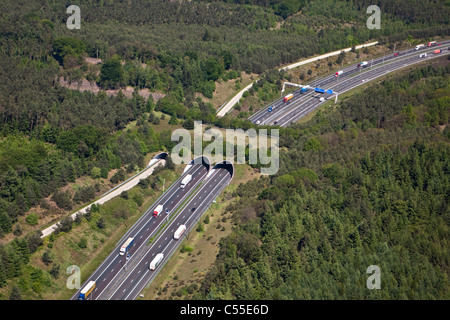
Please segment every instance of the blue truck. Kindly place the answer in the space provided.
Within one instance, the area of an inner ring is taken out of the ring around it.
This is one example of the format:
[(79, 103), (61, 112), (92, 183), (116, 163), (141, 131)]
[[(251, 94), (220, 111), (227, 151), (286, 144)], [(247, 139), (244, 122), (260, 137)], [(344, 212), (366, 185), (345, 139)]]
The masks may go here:
[(134, 238), (128, 238), (125, 242), (121, 247), (119, 253), (120, 255), (124, 255), (133, 244), (133, 242)]

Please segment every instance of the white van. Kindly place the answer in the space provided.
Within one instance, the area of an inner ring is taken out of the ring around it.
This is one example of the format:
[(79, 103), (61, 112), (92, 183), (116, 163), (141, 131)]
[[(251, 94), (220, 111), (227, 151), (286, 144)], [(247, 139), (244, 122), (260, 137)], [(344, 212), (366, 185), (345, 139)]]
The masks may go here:
[(425, 53), (424, 53), (420, 55), (420, 58), (424, 58), (428, 55)]
[(423, 45), (425, 44), (419, 44), (421, 45), (417, 45), (415, 48), (416, 51), (426, 46)]

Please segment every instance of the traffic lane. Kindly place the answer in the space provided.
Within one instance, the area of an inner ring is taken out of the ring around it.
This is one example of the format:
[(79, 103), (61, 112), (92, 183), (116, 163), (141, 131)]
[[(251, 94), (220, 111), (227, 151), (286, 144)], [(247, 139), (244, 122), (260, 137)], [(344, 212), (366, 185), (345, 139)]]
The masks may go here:
[[(135, 242), (134, 246), (139, 245), (139, 249), (142, 244), (146, 242), (148, 237), (150, 237), (153, 231), (158, 229), (162, 223), (162, 219), (157, 219), (166, 215), (166, 211), (168, 208), (169, 213), (175, 209), (193, 189), (199, 181), (203, 179), (207, 172), (206, 167), (200, 164), (201, 167), (192, 174), (192, 178), (191, 182), (187, 184), (185, 188), (181, 188), (178, 183), (178, 188), (174, 188), (173, 194), (164, 201), (160, 201), (155, 205), (163, 204), (163, 210), (157, 218), (154, 218), (151, 211), (148, 213), (150, 216), (145, 225), (136, 233), (135, 238)], [(146, 237), (143, 241), (142, 239), (145, 235)]]
[[(304, 93), (300, 93), (300, 91), (293, 91), (294, 97), (286, 103), (282, 102), (274, 109), (270, 112), (266, 110), (264, 113), (262, 113), (258, 119), (260, 121), (260, 125), (268, 124), (273, 121), (271, 120), (273, 119), (281, 114), (286, 112), (291, 109), (296, 104), (300, 101), (308, 98), (311, 92)], [(251, 121), (255, 123), (257, 122), (255, 121)]]
[(286, 117), (286, 116), (298, 112), (295, 110), (297, 110), (302, 107), (300, 106), (306, 105), (317, 99), (313, 91), (311, 91), (305, 98), (300, 100), (300, 99), (293, 101), (291, 105), (286, 108), (282, 112), (275, 116), (268, 119), (267, 119), (265, 123), (271, 125), (280, 125), (280, 121)]
[[(405, 55), (409, 55), (411, 54), (418, 53), (418, 51), (427, 49), (427, 51), (433, 50), (433, 48), (432, 48), (425, 47), (418, 50), (413, 49), (409, 49), (404, 51), (398, 51), (399, 55), (395, 56), (394, 54), (390, 54), (383, 57), (379, 57), (375, 59), (374, 58), (372, 62), (370, 59), (369, 67), (371, 66), (375, 66), (381, 63), (389, 62), (391, 60), (404, 58)], [(361, 71), (360, 68), (355, 67), (355, 65), (352, 65), (348, 67), (349, 69), (344, 68), (343, 71), (344, 71), (343, 76), (348, 76), (358, 72)], [(322, 85), (330, 83), (332, 83), (331, 79), (326, 79), (326, 81), (321, 83)], [(450, 41), (444, 41), (442, 44), (449, 42)]]
[[(183, 198), (189, 194), (197, 183), (204, 178), (207, 173), (207, 170), (205, 166), (201, 164), (196, 164), (185, 174), (192, 174), (192, 178), (191, 182), (187, 184), (185, 188), (179, 188), (180, 183), (178, 181), (174, 183), (173, 188), (169, 194), (169, 192), (162, 198), (149, 209), (145, 214), (150, 215), (149, 219), (143, 219), (141, 226), (133, 231), (128, 233), (128, 236), (131, 236), (131, 234), (135, 233), (135, 237), (138, 237), (143, 234), (148, 234), (150, 230), (149, 226), (153, 227), (153, 229), (158, 227), (159, 225), (154, 226), (159, 220), (153, 218), (152, 213), (156, 206), (163, 203), (163, 211), (161, 214), (165, 213), (168, 208), (170, 213), (181, 202)], [(183, 175), (183, 177), (187, 175)]]
[[(290, 124), (290, 123), (298, 121), (302, 117), (313, 110), (319, 106), (322, 102), (319, 100), (320, 96), (324, 96), (326, 100), (330, 99), (331, 95), (325, 94), (316, 94), (318, 95), (313, 95), (311, 99), (303, 104), (298, 105), (289, 113), (285, 114), (282, 118), (277, 121), (279, 125), (284, 127)], [(344, 92), (360, 84), (360, 76), (358, 75), (351, 79), (346, 79), (343, 86), (341, 83), (336, 87), (332, 87), (333, 90), (337, 92)], [(367, 72), (363, 75), (366, 76)]]
[[(178, 226), (181, 224), (187, 224), (194, 217), (200, 214), (202, 205), (198, 206), (196, 210), (192, 212), (193, 205), (206, 193), (208, 197), (212, 197), (211, 192), (216, 187), (221, 187), (222, 182), (217, 183), (217, 178), (220, 177), (224, 178), (227, 173), (229, 174), (228, 170), (224, 169), (217, 169), (218, 171), (212, 175), (206, 183), (199, 191), (194, 198), (190, 200), (182, 211), (170, 224), (163, 234), (156, 240), (147, 253), (136, 266), (127, 278), (118, 288), (111, 298), (112, 299), (125, 299), (131, 293), (134, 286), (138, 283), (141, 276), (143, 276), (145, 270), (148, 269), (149, 264), (157, 253), (164, 252), (161, 248), (166, 248), (169, 243), (173, 240), (173, 234), (174, 226)], [(208, 208), (210, 204), (208, 203)], [(167, 259), (168, 257), (163, 258)]]
[(378, 76), (386, 74), (394, 71), (400, 68), (411, 65), (411, 64), (420, 62), (424, 60), (417, 55), (400, 61), (394, 62), (388, 65), (380, 67), (374, 70), (369, 70), (366, 72), (361, 74), (354, 77), (349, 81), (345, 83), (336, 85), (335, 91), (340, 92), (344, 92), (352, 88), (357, 84), (358, 85), (362, 83), (362, 80), (369, 81)]
[[(322, 104), (318, 97), (306, 103), (298, 106), (294, 111), (289, 114), (284, 115), (284, 117), (278, 121), (278, 125), (285, 127), (289, 124), (294, 123), (304, 116), (318, 107)], [(346, 83), (333, 89), (338, 92), (342, 93), (349, 90), (362, 84), (364, 82), (361, 82), (362, 77), (367, 77), (367, 74), (364, 74), (364, 76), (356, 76), (350, 80), (346, 80)], [(380, 71), (376, 72), (377, 76), (385, 72)], [(329, 98), (328, 96), (326, 102)]]
[[(275, 102), (268, 106), (264, 108), (263, 112), (261, 112), (258, 116), (251, 120), (254, 124), (255, 123), (258, 121), (262, 122), (266, 119), (265, 118), (273, 114), (275, 114), (281, 111), (286, 104), (281, 100), (280, 100), (276, 102)], [(268, 111), (268, 110), (271, 106), (272, 107), (272, 111)]]
[[(129, 253), (131, 259), (141, 248), (148, 240), (155, 231), (157, 231), (162, 223), (162, 219), (154, 218), (152, 215), (152, 211), (148, 210), (147, 213), (151, 217), (147, 220), (144, 219), (145, 223), (137, 232), (134, 236), (133, 233), (129, 233), (129, 236), (135, 238), (134, 243)], [(116, 255), (112, 263), (105, 269), (103, 274), (100, 275), (96, 281), (98, 281), (100, 285), (94, 290), (99, 292), (100, 296), (107, 287), (115, 278), (120, 271), (125, 265), (127, 257), (118, 254), (118, 249), (121, 245), (120, 243), (119, 246), (116, 250)], [(200, 181), (206, 175), (207, 169), (202, 165), (200, 164), (195, 166), (202, 166), (197, 168), (193, 167), (192, 170), (195, 172), (190, 172), (193, 176), (192, 181), (184, 188), (180, 188), (178, 182), (176, 187), (174, 188), (171, 196), (167, 197), (166, 202), (173, 201), (177, 202), (170, 207), (173, 208), (183, 201), (183, 198), (189, 194), (199, 180)], [(165, 215), (165, 207), (161, 214), (161, 215)], [(163, 201), (161, 200), (152, 207), (154, 207)]]
[[(149, 224), (149, 219), (142, 219), (128, 231), (126, 235), (118, 245), (97, 269), (86, 281), (80, 289), (76, 292), (72, 298), (73, 300), (77, 299), (80, 291), (88, 282), (92, 280), (96, 281), (96, 287), (93, 293), (102, 292), (107, 283), (112, 280), (116, 273), (113, 272), (116, 270), (120, 270), (122, 261), (117, 259), (121, 257), (118, 253), (123, 242), (129, 237), (137, 230), (142, 230)], [(185, 174), (193, 174), (193, 181), (184, 188), (170, 188), (166, 193), (161, 200), (166, 202), (169, 201), (179, 193), (181, 189), (184, 194), (191, 190), (196, 180), (201, 179), (206, 175), (207, 171), (206, 167), (201, 164), (194, 164)], [(157, 204), (155, 204), (146, 211), (143, 216), (144, 217), (155, 208)], [(178, 185), (181, 180), (181, 176), (174, 184)], [(135, 248), (136, 244), (139, 244), (139, 240), (134, 243), (132, 248)], [(149, 232), (149, 226), (145, 231)], [(160, 225), (152, 227), (156, 228)], [(129, 253), (134, 253), (134, 250)]]
[[(294, 97), (286, 103), (282, 101), (284, 97), (281, 97), (275, 100), (275, 101), (256, 112), (256, 113), (248, 118), (252, 123), (256, 123), (258, 121), (262, 122), (273, 115), (283, 110), (284, 108), (285, 107), (290, 105), (294, 101), (303, 96), (307, 94), (308, 93), (302, 93), (301, 94), (300, 89), (298, 89), (291, 92), (292, 94), (293, 92)], [(271, 107), (274, 109), (272, 111), (268, 111), (269, 107)]]
[[(273, 119), (275, 124), (284, 127), (292, 123), (297, 121), (304, 116), (316, 108), (321, 104), (327, 101), (334, 96), (331, 95), (318, 93), (318, 95), (311, 94), (311, 98), (299, 104), (293, 105), (293, 108), (290, 110), (284, 110), (284, 112), (279, 119)], [(341, 87), (332, 88), (332, 90), (342, 93), (349, 90), (348, 87), (352, 88), (355, 82), (353, 79), (350, 84), (346, 84), (345, 86)], [(323, 102), (320, 101), (320, 95), (324, 95), (325, 101)], [(335, 80), (325, 82), (325, 84), (335, 82)], [(351, 72), (352, 75), (355, 72)]]
[[(436, 49), (425, 47), (418, 50), (412, 49), (407, 50), (399, 52), (399, 55), (395, 56), (393, 54), (382, 57), (377, 58), (372, 61), (370, 61), (369, 66), (364, 69), (370, 68), (377, 65), (381, 63), (390, 62), (390, 60), (399, 59), (404, 59), (405, 55), (411, 55), (416, 53), (420, 55), (419, 51), (423, 50), (430, 51)], [(365, 68), (359, 68), (354, 65), (347, 67), (350, 69), (343, 69), (344, 73), (340, 78), (346, 75), (346, 77), (361, 71)], [(318, 85), (324, 85), (328, 84), (333, 83), (332, 77), (323, 78), (324, 82), (319, 80)], [(441, 43), (444, 45), (450, 41), (445, 41)]]
[[(333, 74), (320, 79), (315, 80), (308, 84), (311, 88), (305, 93), (301, 93), (300, 89), (293, 91), (294, 97), (287, 103), (282, 102), (277, 104), (277, 108), (270, 112), (268, 110), (269, 105), (264, 108), (257, 117), (252, 118), (251, 122), (255, 123), (259, 120), (261, 124), (268, 124), (274, 121), (276, 116), (281, 112), (286, 112), (298, 103), (299, 99), (304, 98), (308, 98), (314, 91), (314, 87), (320, 87), (334, 82), (338, 80)], [(354, 67), (352, 69), (348, 69), (340, 78), (344, 78), (349, 75), (350, 75), (359, 70)]]
[[(273, 124), (274, 121), (280, 122), (276, 117), (280, 117), (281, 114), (285, 113), (289, 113), (298, 106), (299, 102), (304, 103), (309, 102), (304, 99), (311, 99), (314, 93), (314, 88), (310, 88), (307, 92), (301, 93), (300, 89), (293, 91), (294, 97), (286, 103), (282, 102), (278, 104), (277, 108), (270, 112), (267, 111), (268, 108), (265, 108), (265, 112), (262, 112), (260, 116), (251, 120), (254, 123), (259, 120), (261, 125), (264, 124)], [(315, 83), (308, 84), (313, 87), (318, 87), (337, 81), (335, 75), (330, 75), (320, 79)]]
[[(115, 292), (111, 299), (121, 299), (125, 298), (121, 295), (128, 293), (131, 285), (133, 286), (137, 278), (141, 273), (142, 268), (148, 268), (148, 264), (153, 258), (157, 253), (161, 252), (160, 248), (167, 245), (167, 239), (173, 238), (173, 234), (169, 230), (175, 225), (179, 225), (185, 220), (186, 216), (191, 214), (191, 206), (194, 200), (190, 200), (185, 207), (170, 224), (166, 230), (154, 243), (149, 250), (149, 252), (143, 257), (139, 263), (121, 285)], [(205, 184), (199, 191), (200, 194), (204, 189), (208, 189), (208, 184)], [(216, 177), (217, 172), (211, 176), (210, 182), (213, 177)]]
[[(408, 49), (410, 50), (401, 51), (398, 56), (394, 56), (394, 54), (374, 59), (370, 64), (370, 67), (375, 66), (380, 63), (388, 62), (393, 59), (402, 58), (407, 55), (419, 52), (414, 49)], [(312, 81), (309, 85), (314, 87), (318, 87), (326, 85), (334, 82), (338, 80), (334, 75), (330, 75), (323, 78)], [(342, 69), (345, 72), (338, 78), (340, 79), (345, 78), (355, 73), (360, 72), (365, 69), (357, 68), (357, 64), (355, 64)], [(266, 111), (261, 113), (258, 117), (253, 118), (253, 116), (248, 119), (255, 124), (258, 120), (262, 123), (262, 119), (257, 119), (267, 115), (268, 111), (267, 110), (270, 105), (268, 105), (262, 109)], [(420, 49), (418, 51), (428, 49), (427, 51), (430, 51), (436, 48), (429, 48), (425, 47)], [(450, 41), (443, 41), (442, 44), (443, 46)], [(292, 93), (295, 93), (301, 89), (298, 89)], [(278, 99), (275, 101), (279, 101)]]
[(283, 97), (280, 97), (273, 101), (271, 104), (267, 105), (263, 108), (259, 110), (248, 118), (251, 122), (256, 122), (257, 119), (255, 118), (259, 117), (266, 112), (269, 107), (274, 104), (279, 104), (277, 103), (282, 102)]
[[(148, 272), (132, 290), (126, 297), (127, 300), (132, 300), (136, 299), (139, 294), (150, 281), (152, 281), (163, 267), (168, 260), (177, 249), (183, 240), (184, 239), (176, 240), (172, 238), (172, 240), (167, 246), (164, 251), (165, 258), (161, 266), (154, 271), (147, 270)], [(187, 225), (187, 229), (188, 231), (193, 229), (204, 213), (210, 206), (212, 203), (223, 190), (227, 186), (231, 180), (231, 175), (228, 171), (223, 177), (213, 190), (213, 192), (209, 193), (205, 199), (205, 203), (197, 211), (196, 209), (195, 215), (191, 216), (191, 222), (184, 222), (183, 224)], [(176, 228), (171, 231), (175, 232)]]
[[(135, 286), (129, 288), (130, 292), (123, 299), (135, 299), (142, 290), (157, 274), (164, 266), (164, 265), (174, 252), (183, 239), (177, 240), (173, 239), (173, 235), (176, 230), (181, 224), (185, 224), (187, 227), (187, 232), (192, 229), (204, 213), (209, 207), (214, 199), (219, 195), (230, 181), (231, 179), (231, 175), (228, 170), (221, 168), (223, 169), (216, 169), (221, 171), (218, 176), (214, 177), (217, 179), (211, 180), (210, 186), (207, 191), (213, 186), (212, 192), (208, 192), (201, 205), (195, 211), (193, 215), (189, 213), (185, 216), (180, 218), (187, 220), (179, 222), (170, 229), (169, 227), (169, 239), (167, 243), (165, 243), (166, 246), (162, 252), (165, 256), (161, 266), (154, 271), (146, 270), (147, 271), (142, 278), (137, 281)], [(197, 196), (200, 201), (202, 197), (200, 192)], [(150, 263), (154, 256), (153, 254), (148, 261)], [(196, 206), (194, 199), (192, 205)], [(215, 181), (219, 179), (219, 182)]]
[(292, 123), (297, 121), (302, 117), (310, 112), (316, 107), (320, 105), (320, 102), (318, 98), (316, 98), (311, 100), (304, 104), (300, 105), (292, 112), (286, 115), (278, 121), (277, 125), (284, 127)]
[[(173, 201), (177, 198), (182, 194), (189, 193), (196, 181), (203, 178), (204, 175), (206, 175), (207, 171), (206, 167), (201, 164), (195, 164), (170, 187), (159, 201), (154, 203), (144, 214), (151, 214), (158, 204), (162, 203), (164, 207), (164, 212), (166, 209), (166, 203), (169, 208), (173, 208)], [(192, 174), (192, 181), (184, 189), (178, 188), (181, 181), (183, 177), (188, 174)], [(144, 220), (146, 219), (142, 219), (141, 223), (133, 227), (128, 233), (129, 234), (135, 232), (140, 229), (149, 222)]]

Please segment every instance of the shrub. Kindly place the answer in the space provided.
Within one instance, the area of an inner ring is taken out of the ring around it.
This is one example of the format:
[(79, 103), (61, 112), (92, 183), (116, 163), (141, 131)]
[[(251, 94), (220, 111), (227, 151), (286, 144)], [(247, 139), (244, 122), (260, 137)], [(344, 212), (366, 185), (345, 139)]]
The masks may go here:
[(56, 201), (55, 202), (59, 208), (66, 210), (71, 210), (72, 208), (71, 192), (68, 190), (66, 191), (59, 191), (55, 192), (53, 196), (51, 198), (52, 201)]
[(201, 232), (204, 231), (204, 228), (202, 224), (200, 223), (199, 223), (197, 228), (196, 229), (197, 232)]
[(30, 214), (26, 217), (26, 221), (29, 225), (33, 226), (38, 224), (38, 220), (39, 218), (37, 214), (36, 213), (32, 213)]
[(83, 239), (82, 237), (78, 243), (79, 248), (83, 249), (87, 247), (87, 239), (83, 237)]
[(68, 217), (63, 218), (60, 222), (56, 231), (58, 233), (63, 232), (67, 232), (71, 230), (73, 225), (73, 220), (70, 216), (66, 216)]
[(50, 251), (45, 251), (42, 256), (41, 258), (42, 262), (44, 262), (47, 266), (53, 262), (53, 258), (51, 254), (50, 255)]
[(193, 250), (193, 248), (189, 246), (183, 245), (181, 249), (180, 250), (181, 253), (188, 252), (192, 252)]

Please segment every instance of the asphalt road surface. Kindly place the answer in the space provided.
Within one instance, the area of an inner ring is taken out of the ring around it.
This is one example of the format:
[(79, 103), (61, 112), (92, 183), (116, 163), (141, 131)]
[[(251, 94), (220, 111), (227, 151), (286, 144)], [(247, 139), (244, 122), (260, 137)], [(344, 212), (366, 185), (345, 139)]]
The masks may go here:
[[(119, 300), (134, 300), (148, 283), (153, 280), (173, 253), (183, 241), (183, 237), (178, 240), (174, 240), (174, 233), (180, 225), (185, 224), (188, 230), (183, 235), (188, 237), (188, 232), (196, 226), (198, 221), (214, 200), (230, 182), (232, 177), (230, 170), (225, 167), (219, 167), (215, 166), (210, 173), (195, 195), (187, 202), (176, 216), (170, 221), (168, 226), (164, 230), (152, 243), (145, 253), (139, 257), (139, 260), (134, 263), (132, 268), (123, 271), (126, 275), (120, 285), (116, 286), (108, 299)], [(149, 264), (158, 253), (164, 253), (164, 258), (160, 265), (153, 271), (149, 269)]]
[[(371, 60), (367, 60), (368, 66), (364, 68), (358, 68), (357, 64), (349, 66), (343, 69), (343, 74), (337, 77), (333, 74), (309, 83), (311, 87), (306, 93), (300, 93), (300, 89), (293, 91), (294, 97), (286, 103), (282, 102), (283, 97), (279, 98), (250, 117), (250, 121), (259, 125), (276, 125), (285, 127), (297, 121), (302, 117), (315, 109), (323, 103), (330, 99), (335, 99), (335, 93), (341, 94), (358, 86), (365, 83), (404, 67), (443, 55), (450, 53), (447, 49), (450, 41), (443, 41), (441, 46), (435, 46), (431, 48), (423, 48), (419, 50), (412, 49), (401, 51), (398, 56), (391, 55)], [(333, 90), (333, 94), (321, 93), (314, 92), (315, 86), (326, 90), (330, 89)], [(438, 48), (443, 52), (435, 55), (431, 53)], [(420, 54), (427, 52), (427, 57), (420, 59)], [(271, 105), (273, 110), (269, 113), (268, 109)], [(324, 101), (320, 101), (319, 98), (324, 98)]]
[[(112, 252), (97, 269), (84, 283), (78, 291), (72, 296), (71, 300), (77, 300), (81, 289), (91, 280), (96, 281), (96, 286), (89, 298), (92, 299), (104, 299), (110, 295), (108, 290), (121, 276), (125, 267), (130, 264), (131, 260), (146, 250), (147, 243), (151, 237), (155, 235), (164, 221), (167, 209), (169, 210), (169, 214), (180, 205), (206, 176), (208, 172), (207, 167), (203, 164), (194, 164), (157, 200), (143, 215), (123, 237)], [(126, 255), (119, 255), (119, 249), (129, 236), (134, 238), (134, 243), (128, 252), (131, 259), (127, 262)], [(181, 180), (188, 174), (192, 174), (192, 179), (185, 188), (180, 188)], [(153, 211), (158, 204), (163, 204), (163, 212), (156, 218), (153, 217)]]
[[(353, 48), (349, 48), (344, 48), (344, 49), (331, 52), (311, 58), (303, 59), (299, 61), (279, 69), (280, 70), (287, 70), (295, 68), (301, 65), (310, 63), (322, 59), (340, 54), (343, 51), (348, 52)], [(217, 117), (222, 117), (226, 115), (239, 101), (242, 97), (244, 93), (250, 89), (257, 80), (248, 85), (237, 94), (230, 100), (223, 105), (217, 112)], [(356, 49), (360, 49), (365, 47), (369, 47), (377, 44), (379, 42), (372, 42), (370, 43), (363, 44), (356, 46)]]

